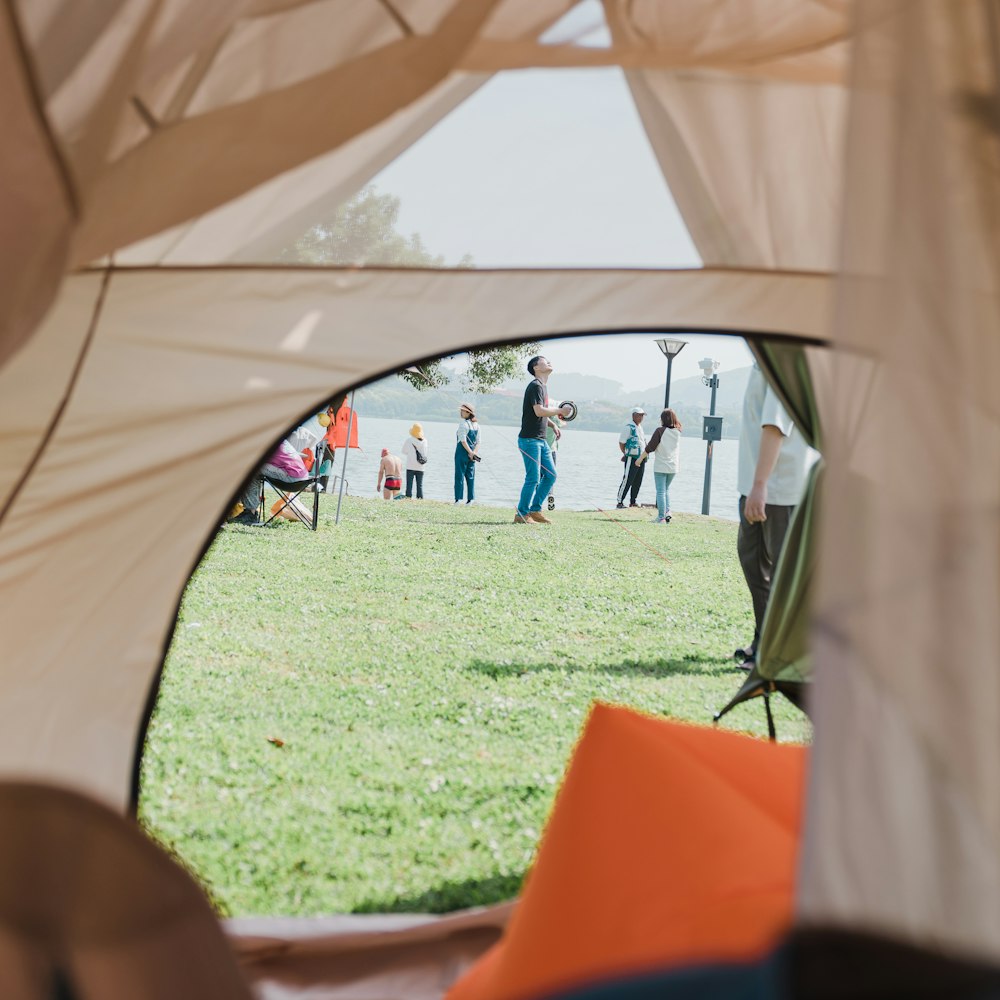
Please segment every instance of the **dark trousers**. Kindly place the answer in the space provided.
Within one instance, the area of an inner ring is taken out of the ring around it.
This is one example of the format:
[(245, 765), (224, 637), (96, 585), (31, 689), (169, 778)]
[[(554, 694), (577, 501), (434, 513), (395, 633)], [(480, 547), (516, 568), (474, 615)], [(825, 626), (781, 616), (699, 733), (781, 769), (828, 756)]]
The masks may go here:
[(744, 512), (746, 497), (742, 495), (739, 500), (740, 523), (737, 544), (738, 557), (752, 598), (755, 622), (752, 650), (756, 652), (771, 586), (773, 571), (783, 546), (785, 537), (795, 506), (765, 505), (766, 521), (751, 524), (745, 519)]
[(405, 494), (407, 498), (412, 498), (414, 483), (416, 486), (416, 499), (423, 499), (423, 482), (424, 472), (421, 470), (408, 470), (406, 472), (406, 490)]
[(646, 463), (639, 465), (635, 464), (637, 457), (625, 457), (623, 476), (618, 490), (617, 503), (624, 503), (626, 495), (630, 496), (630, 504), (635, 505), (642, 482)]

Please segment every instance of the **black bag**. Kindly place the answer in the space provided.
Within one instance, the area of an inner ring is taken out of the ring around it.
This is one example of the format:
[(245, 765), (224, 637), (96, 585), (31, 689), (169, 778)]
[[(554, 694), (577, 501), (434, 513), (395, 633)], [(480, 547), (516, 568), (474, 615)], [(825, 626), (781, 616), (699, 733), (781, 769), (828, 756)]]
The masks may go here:
[(414, 449), (415, 453), (418, 463), (422, 465), (427, 463), (427, 458), (414, 444)]

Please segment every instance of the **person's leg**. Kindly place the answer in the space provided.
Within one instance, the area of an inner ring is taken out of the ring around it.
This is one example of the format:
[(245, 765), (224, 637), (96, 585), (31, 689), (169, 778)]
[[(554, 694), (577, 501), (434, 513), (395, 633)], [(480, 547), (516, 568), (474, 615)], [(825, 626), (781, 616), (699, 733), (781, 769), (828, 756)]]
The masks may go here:
[(408, 469), (406, 471), (406, 489), (405, 496), (412, 499), (413, 493), (413, 489), (416, 477), (416, 472)]
[(465, 452), (460, 443), (456, 448), (454, 459), (454, 501), (457, 503), (463, 499), (464, 481), (465, 474), (464, 467)]
[(654, 472), (654, 478), (657, 512), (657, 521), (663, 521), (667, 508), (667, 473)]
[(416, 480), (416, 495), (417, 499), (424, 499), (423, 484), (424, 472), (421, 470), (415, 471), (414, 475)]
[(664, 518), (668, 523), (671, 517), (671, 512), (669, 496), (669, 488), (676, 474), (674, 473), (665, 473), (664, 500), (665, 509)]
[(539, 440), (539, 467), (540, 477), (533, 496), (529, 506), (529, 513), (540, 513), (542, 505), (554, 486), (556, 479), (556, 469), (552, 458), (552, 454), (547, 442)]
[(540, 451), (543, 442), (538, 439), (527, 439), (518, 437), (518, 447), (524, 463), (525, 475), (517, 507), (517, 514), (522, 518), (526, 518), (541, 477), (540, 466), (541, 462)]
[(632, 463), (630, 490), (630, 506), (638, 506), (638, 496), (643, 479), (646, 463), (638, 464), (633, 458)]
[(770, 578), (777, 563), (783, 547), (791, 517), (795, 510), (795, 506), (769, 505), (765, 506), (766, 520), (763, 524), (763, 542), (770, 567), (768, 589), (770, 589)]
[(469, 458), (465, 471), (466, 493), (466, 503), (471, 503), (474, 499), (474, 487), (476, 463)]
[(259, 512), (260, 502), (260, 493), (263, 482), (263, 478), (257, 474), (250, 481), (241, 495), (239, 499), (244, 508), (244, 512), (249, 512), (252, 516), (257, 516)]
[(764, 542), (763, 522), (751, 523), (747, 521), (744, 513), (746, 497), (741, 496), (739, 502), (740, 523), (737, 542), (737, 549), (740, 562), (751, 597), (754, 613), (755, 625), (752, 643), (747, 653), (751, 658), (756, 654), (757, 644), (769, 594), (771, 565)]
[(625, 499), (629, 485), (631, 462), (630, 458), (623, 456), (623, 471), (622, 478), (617, 491), (616, 498), (616, 504), (619, 509), (625, 506)]

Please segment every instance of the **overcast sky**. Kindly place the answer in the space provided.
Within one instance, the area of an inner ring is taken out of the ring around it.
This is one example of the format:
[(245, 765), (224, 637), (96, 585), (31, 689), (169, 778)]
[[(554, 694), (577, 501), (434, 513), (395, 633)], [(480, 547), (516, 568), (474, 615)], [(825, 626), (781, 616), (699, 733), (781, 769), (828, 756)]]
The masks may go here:
[[(500, 73), (375, 178), (375, 186), (402, 199), (398, 228), (405, 233), (419, 232), (428, 248), (453, 264), (469, 252), (478, 267), (568, 266), (697, 267), (701, 262), (656, 163), (620, 69), (530, 71)], [(554, 342), (544, 348), (559, 371), (606, 376), (622, 383), (627, 390), (649, 388), (655, 372), (667, 366), (651, 334), (605, 338), (579, 338)], [(692, 341), (674, 362), (674, 379), (700, 374), (697, 362), (706, 355), (720, 361), (722, 371), (752, 363), (741, 339), (676, 335)]]

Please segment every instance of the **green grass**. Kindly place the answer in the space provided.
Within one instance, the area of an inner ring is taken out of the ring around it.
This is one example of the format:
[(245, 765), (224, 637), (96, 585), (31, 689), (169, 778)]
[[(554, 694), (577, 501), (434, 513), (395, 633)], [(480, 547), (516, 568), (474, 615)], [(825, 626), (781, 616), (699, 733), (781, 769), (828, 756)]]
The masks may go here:
[[(515, 896), (589, 706), (596, 699), (634, 706), (647, 712), (707, 724), (741, 682), (729, 656), (753, 633), (750, 604), (735, 553), (736, 524), (680, 514), (670, 526), (653, 525), (648, 512), (556, 513), (552, 527), (514, 527), (509, 510), (346, 498), (341, 526), (333, 526), (333, 501), (325, 497), (320, 529), (315, 535), (297, 524), (223, 529), (187, 588), (144, 758), (141, 818), (149, 830), (193, 870), (225, 914), (243, 915), (407, 910), (440, 912)], [(808, 724), (779, 698), (775, 715), (782, 738), (808, 740)], [(760, 701), (735, 709), (725, 721), (732, 729), (765, 733)]]

